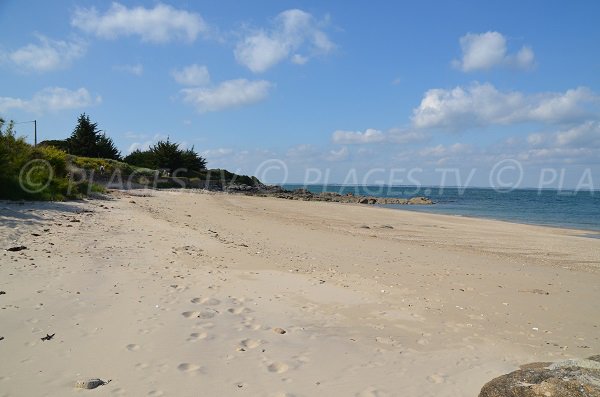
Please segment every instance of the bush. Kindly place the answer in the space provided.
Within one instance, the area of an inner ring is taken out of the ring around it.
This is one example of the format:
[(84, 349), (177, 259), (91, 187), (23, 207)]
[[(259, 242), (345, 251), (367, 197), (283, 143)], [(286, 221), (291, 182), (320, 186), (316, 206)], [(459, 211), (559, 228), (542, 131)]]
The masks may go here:
[(36, 200), (61, 200), (81, 197), (91, 190), (100, 188), (86, 184), (74, 183), (68, 179), (69, 156), (63, 151), (51, 146), (46, 146), (35, 148), (27, 143), (23, 138), (17, 138), (14, 133), (11, 121), (3, 132), (4, 120), (0, 119), (0, 198), (15, 200), (21, 199)]

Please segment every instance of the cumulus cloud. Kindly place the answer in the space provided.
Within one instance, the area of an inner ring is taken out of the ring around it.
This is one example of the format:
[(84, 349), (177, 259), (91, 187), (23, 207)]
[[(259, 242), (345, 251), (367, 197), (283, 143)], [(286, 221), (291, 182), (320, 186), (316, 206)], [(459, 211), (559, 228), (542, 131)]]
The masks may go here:
[(385, 140), (385, 135), (380, 131), (375, 129), (369, 128), (363, 132), (357, 131), (350, 131), (338, 130), (333, 133), (332, 138), (333, 143), (340, 144), (357, 144), (374, 143), (381, 142)]
[(32, 43), (18, 49), (3, 56), (16, 66), (24, 70), (40, 72), (47, 72), (67, 68), (75, 60), (82, 57), (86, 51), (86, 43), (81, 40), (66, 41), (60, 40), (54, 40), (42, 35), (37, 35), (38, 43), (34, 44)]
[(144, 69), (142, 64), (140, 63), (136, 63), (138, 64), (130, 65), (127, 64), (123, 65), (117, 65), (113, 67), (114, 70), (129, 73), (136, 76), (141, 76), (143, 73)]
[(506, 38), (501, 33), (493, 31), (489, 31), (484, 33), (469, 33), (461, 37), (459, 40), (462, 52), (462, 60), (453, 60), (453, 65), (465, 72), (469, 72), (479, 70), (487, 70), (497, 66), (510, 66), (525, 69), (532, 67), (535, 61), (534, 51), (529, 47), (524, 46), (515, 54), (508, 54)]
[(65, 88), (57, 87), (48, 87), (34, 94), (32, 98), (28, 100), (19, 98), (5, 97), (0, 97), (0, 112), (5, 112), (13, 110), (23, 110), (28, 112), (37, 113), (51, 112), (63, 110), (81, 108), (94, 105), (101, 102), (101, 96), (93, 97), (84, 87), (73, 91)]
[(510, 124), (522, 122), (560, 123), (577, 121), (587, 117), (598, 109), (590, 110), (590, 106), (598, 103), (599, 97), (589, 89), (584, 87), (568, 90), (563, 93), (544, 93), (532, 95), (527, 95), (517, 91), (509, 92), (501, 92), (489, 83), (483, 84), (475, 83), (466, 88), (458, 87), (450, 90), (442, 89), (431, 89), (426, 92), (419, 106), (413, 110), (412, 123), (416, 128), (442, 128), (452, 130), (485, 126), (493, 124)]
[(346, 144), (350, 145), (355, 144), (364, 144), (388, 142), (403, 144), (421, 141), (427, 138), (427, 134), (422, 131), (407, 130), (400, 128), (393, 128), (384, 133), (378, 129), (368, 128), (364, 132), (358, 131), (353, 131), (337, 130), (332, 133), (332, 142), (336, 144)]
[(270, 82), (264, 80), (252, 81), (244, 79), (236, 79), (222, 82), (217, 86), (213, 88), (198, 87), (181, 89), (184, 102), (194, 106), (200, 113), (216, 111), (253, 104), (262, 101), (267, 97), (272, 85)]
[(210, 83), (210, 75), (207, 67), (202, 65), (192, 64), (181, 69), (172, 71), (172, 75), (176, 82), (182, 85), (187, 86), (198, 86), (205, 85)]
[(588, 121), (582, 124), (563, 131), (556, 132), (556, 143), (560, 146), (569, 146), (592, 147), (600, 148), (600, 122), (596, 121)]
[(207, 33), (209, 29), (202, 17), (198, 14), (175, 8), (158, 2), (153, 8), (145, 8), (141, 6), (129, 8), (117, 2), (113, 2), (109, 9), (104, 13), (100, 13), (94, 8), (78, 8), (72, 17), (71, 24), (85, 32), (107, 39), (114, 39), (120, 36), (131, 36), (136, 35), (140, 37), (142, 41), (156, 43), (165, 43), (175, 40), (194, 41), (200, 33)]
[[(335, 47), (318, 22), (310, 13), (297, 9), (290, 9), (279, 14), (274, 20), (272, 28), (268, 30), (262, 29), (252, 32), (237, 43), (234, 54), (237, 61), (256, 73), (264, 72), (276, 64), (291, 56), (291, 61), (297, 64), (305, 64), (311, 55), (329, 53)], [(297, 51), (307, 52), (302, 55)]]

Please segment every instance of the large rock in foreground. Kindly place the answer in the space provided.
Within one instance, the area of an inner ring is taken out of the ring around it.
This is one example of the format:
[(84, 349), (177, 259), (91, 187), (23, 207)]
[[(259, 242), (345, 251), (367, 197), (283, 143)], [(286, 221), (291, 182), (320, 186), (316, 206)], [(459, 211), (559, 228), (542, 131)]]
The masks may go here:
[(481, 390), (479, 397), (600, 397), (600, 354), (586, 359), (561, 361), (556, 363), (536, 363), (524, 365), (518, 370), (494, 379), (486, 384)]

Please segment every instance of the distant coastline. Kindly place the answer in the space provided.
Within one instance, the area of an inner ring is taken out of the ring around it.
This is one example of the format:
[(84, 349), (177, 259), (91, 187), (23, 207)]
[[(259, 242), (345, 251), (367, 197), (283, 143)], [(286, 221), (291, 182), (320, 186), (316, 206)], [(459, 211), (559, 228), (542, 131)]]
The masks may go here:
[(578, 192), (552, 189), (515, 189), (508, 192), (497, 191), (492, 188), (480, 188), (392, 186), (326, 185), (313, 185), (283, 184), (283, 188), (290, 189), (306, 188), (314, 193), (328, 191), (343, 194), (352, 193), (356, 195), (366, 194), (390, 198), (404, 198), (418, 196), (429, 197), (436, 205), (401, 207), (383, 204), (387, 208), (400, 208), (414, 211), (509, 221), (509, 222), (600, 232), (600, 192), (583, 190)]

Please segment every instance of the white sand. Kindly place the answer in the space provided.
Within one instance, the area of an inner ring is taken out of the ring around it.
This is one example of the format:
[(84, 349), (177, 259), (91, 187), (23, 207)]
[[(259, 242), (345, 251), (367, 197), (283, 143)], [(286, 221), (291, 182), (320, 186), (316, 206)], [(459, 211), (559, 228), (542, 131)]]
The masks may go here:
[[(0, 253), (0, 323), (0, 396), (122, 395), (127, 396), (475, 396), (485, 382), (526, 362), (555, 360), (600, 354), (600, 240), (583, 237), (575, 231), (351, 205), (183, 192), (151, 192), (151, 197), (137, 197), (117, 192), (110, 201), (21, 205), (0, 203), (0, 249), (23, 244), (28, 250)], [(94, 390), (75, 389), (75, 381), (95, 377), (113, 381)], [(50, 342), (39, 338), (56, 333)], [(279, 326), (286, 334), (272, 331)]]

